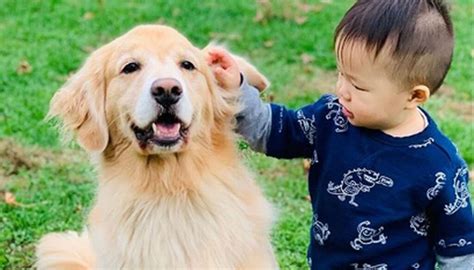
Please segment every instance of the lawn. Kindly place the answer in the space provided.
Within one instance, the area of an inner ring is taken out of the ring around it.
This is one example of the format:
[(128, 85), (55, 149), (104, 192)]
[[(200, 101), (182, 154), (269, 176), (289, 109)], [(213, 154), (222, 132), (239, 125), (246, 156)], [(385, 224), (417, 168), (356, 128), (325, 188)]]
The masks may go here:
[[(313, 101), (324, 92), (332, 91), (336, 79), (335, 64), (332, 48), (332, 33), (338, 21), (352, 2), (348, 0), (282, 0), (268, 1), (232, 0), (146, 1), (90, 0), (86, 1), (64, 0), (1, 0), (0, 21), (0, 199), (0, 269), (15, 269), (30, 268), (33, 261), (34, 245), (41, 235), (51, 231), (80, 230), (95, 190), (95, 173), (83, 151), (75, 145), (63, 145), (53, 124), (43, 121), (51, 96), (80, 65), (91, 51), (138, 24), (149, 23), (164, 23), (179, 29), (197, 46), (204, 47), (211, 39), (223, 42), (234, 52), (248, 57), (272, 82), (272, 87), (262, 98), (286, 104), (294, 108)], [(306, 267), (305, 257), (311, 213), (307, 195), (305, 175), (301, 160), (286, 161), (271, 159), (242, 148), (243, 157), (253, 170), (266, 194), (279, 211), (279, 219), (273, 231), (273, 239), (281, 269), (302, 269)], [(455, 0), (451, 9), (456, 31), (456, 47), (454, 61), (445, 85), (426, 107), (441, 128), (456, 144), (472, 170), (474, 163), (473, 61), (474, 57), (474, 5), (471, 0)]]

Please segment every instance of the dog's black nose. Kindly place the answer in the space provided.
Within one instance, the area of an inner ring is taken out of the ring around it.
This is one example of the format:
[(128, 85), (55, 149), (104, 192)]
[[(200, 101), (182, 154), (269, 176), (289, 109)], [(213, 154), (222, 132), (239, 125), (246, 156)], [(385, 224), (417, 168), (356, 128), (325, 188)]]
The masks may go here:
[(176, 79), (170, 78), (165, 78), (161, 79), (154, 81), (151, 87), (151, 93), (156, 102), (165, 107), (168, 107), (178, 102), (182, 94), (182, 87), (180, 83)]

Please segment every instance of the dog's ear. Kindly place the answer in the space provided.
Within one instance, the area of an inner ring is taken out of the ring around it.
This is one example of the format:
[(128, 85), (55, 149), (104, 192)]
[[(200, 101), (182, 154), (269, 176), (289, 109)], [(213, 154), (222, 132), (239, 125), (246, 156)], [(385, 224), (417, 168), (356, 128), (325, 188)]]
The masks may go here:
[(270, 83), (268, 79), (255, 68), (250, 62), (243, 58), (239, 56), (232, 54), (231, 54), (234, 58), (236, 61), (238, 65), (240, 70), (243, 74), (247, 80), (248, 83), (256, 88), (261, 92), (270, 87)]
[[(269, 80), (262, 74), (247, 60), (239, 56), (229, 52), (236, 61), (239, 67), (240, 72), (244, 75), (248, 83), (256, 88), (261, 92), (268, 88), (270, 84)], [(214, 43), (209, 43), (203, 50), (204, 53), (207, 54), (207, 52), (214, 48), (223, 48), (223, 46), (220, 46)]]
[(106, 57), (107, 53), (105, 49), (99, 49), (90, 56), (79, 71), (69, 79), (65, 84), (53, 97), (50, 103), (50, 108), (47, 119), (55, 117), (59, 118), (62, 122), (64, 131), (71, 131), (75, 134), (80, 145), (86, 150), (92, 152), (102, 152), (106, 147), (108, 143), (108, 130), (106, 122), (105, 109), (105, 73)]

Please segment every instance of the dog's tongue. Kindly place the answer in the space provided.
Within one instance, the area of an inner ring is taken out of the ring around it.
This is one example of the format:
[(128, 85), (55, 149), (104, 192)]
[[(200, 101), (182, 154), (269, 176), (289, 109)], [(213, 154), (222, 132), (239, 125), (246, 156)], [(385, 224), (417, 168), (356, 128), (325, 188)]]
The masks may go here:
[(156, 136), (159, 138), (164, 139), (173, 139), (179, 136), (180, 127), (180, 123), (167, 124), (159, 123), (157, 124), (153, 123), (152, 126)]

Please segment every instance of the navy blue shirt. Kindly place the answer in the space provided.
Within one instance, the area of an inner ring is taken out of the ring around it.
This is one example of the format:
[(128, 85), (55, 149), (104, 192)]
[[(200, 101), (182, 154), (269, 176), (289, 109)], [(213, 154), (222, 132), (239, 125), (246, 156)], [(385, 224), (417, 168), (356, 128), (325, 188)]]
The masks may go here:
[(468, 169), (453, 143), (441, 133), (432, 119), (423, 111), (429, 124), (422, 132), (408, 137), (396, 138), (379, 131), (352, 126), (342, 114), (342, 108), (336, 97), (327, 94), (313, 104), (294, 111), (278, 105), (271, 104), (272, 120), (271, 133), (266, 146), (266, 154), (278, 158), (306, 157), (312, 159), (309, 175), (309, 192), (311, 196), (313, 218), (310, 233), (311, 238), (307, 256), (311, 269), (434, 269), (436, 254), (448, 257), (460, 256), (474, 253), (474, 220), (468, 188)]

